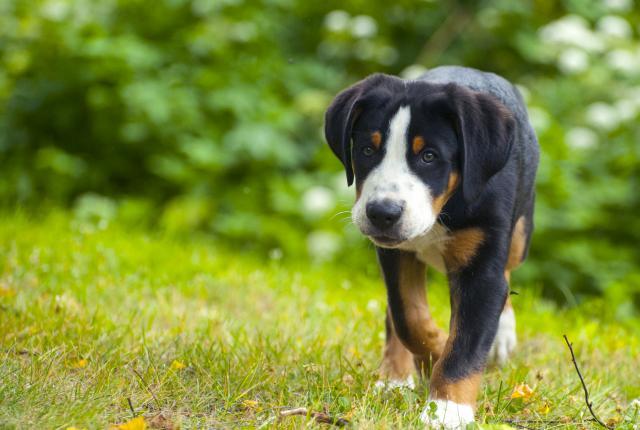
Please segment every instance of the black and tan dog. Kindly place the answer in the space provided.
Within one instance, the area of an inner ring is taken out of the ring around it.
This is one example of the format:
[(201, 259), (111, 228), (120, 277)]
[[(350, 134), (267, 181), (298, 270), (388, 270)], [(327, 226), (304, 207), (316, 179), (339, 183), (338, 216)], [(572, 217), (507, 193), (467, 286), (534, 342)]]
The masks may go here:
[[(534, 183), (539, 154), (536, 136), (529, 122), (522, 98), (514, 86), (497, 75), (460, 67), (441, 67), (429, 71), (418, 80), (405, 80), (382, 74), (373, 75), (340, 93), (326, 112), (325, 134), (330, 147), (344, 165), (348, 184), (356, 183), (356, 201), (352, 210), (353, 223), (375, 243), (388, 294), (387, 335), (382, 371), (386, 384), (412, 383), (414, 368), (422, 375), (430, 370), (430, 397), (438, 405), (435, 414), (425, 411), (421, 416), (426, 423), (458, 428), (474, 420), (475, 403), (483, 369), (489, 357), (503, 363), (515, 346), (515, 317), (509, 302), (509, 274), (526, 256), (533, 227)], [(449, 275), (451, 318), (448, 337), (431, 319), (425, 293), (425, 268), (428, 264)]]

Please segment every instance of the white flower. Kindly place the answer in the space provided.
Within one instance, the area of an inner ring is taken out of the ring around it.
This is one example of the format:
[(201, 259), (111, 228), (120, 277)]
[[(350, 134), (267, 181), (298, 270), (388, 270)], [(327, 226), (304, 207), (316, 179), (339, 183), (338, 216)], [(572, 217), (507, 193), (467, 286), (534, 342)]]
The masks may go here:
[(633, 0), (604, 0), (604, 6), (610, 10), (615, 11), (625, 12), (630, 10), (633, 6)]
[(640, 108), (640, 104), (637, 100), (627, 99), (621, 99), (615, 103), (615, 108), (617, 112), (620, 117), (621, 121), (628, 121), (634, 119), (637, 115)]
[(604, 48), (604, 44), (597, 35), (590, 29), (587, 21), (582, 17), (575, 15), (568, 15), (543, 27), (539, 31), (539, 35), (542, 41), (551, 44), (570, 45), (584, 49), (588, 51), (600, 51)]
[(622, 49), (617, 49), (612, 51), (607, 55), (606, 60), (607, 62), (613, 69), (626, 74), (640, 73), (640, 59), (630, 51)]
[(336, 32), (343, 31), (348, 27), (350, 20), (350, 15), (346, 12), (342, 10), (334, 10), (326, 15), (324, 22), (325, 27), (331, 31)]
[(604, 130), (609, 131), (617, 127), (620, 121), (620, 118), (616, 109), (608, 104), (601, 102), (597, 102), (589, 106), (586, 111), (586, 118), (594, 126)]
[(283, 256), (283, 251), (279, 248), (274, 248), (270, 250), (268, 254), (270, 259), (273, 260), (281, 260)]
[(310, 255), (316, 260), (323, 261), (330, 260), (340, 247), (340, 239), (338, 235), (334, 233), (326, 231), (315, 231), (310, 234), (307, 239), (307, 248)]
[(370, 37), (374, 36), (377, 32), (378, 27), (376, 21), (372, 17), (365, 15), (358, 15), (351, 20), (351, 33), (356, 37), (363, 38)]
[(302, 200), (303, 208), (306, 213), (313, 215), (321, 215), (332, 209), (335, 205), (335, 200), (332, 191), (328, 188), (321, 186), (316, 186), (307, 190), (304, 194)]
[(46, 18), (53, 21), (61, 21), (67, 17), (69, 10), (69, 3), (64, 1), (51, 0), (42, 5), (41, 10), (41, 15)]
[(589, 57), (584, 51), (574, 48), (569, 48), (562, 51), (558, 58), (558, 66), (563, 73), (570, 74), (578, 73), (586, 70), (589, 64)]
[(597, 145), (598, 141), (598, 137), (596, 133), (592, 130), (588, 128), (582, 127), (574, 127), (568, 131), (565, 135), (565, 141), (568, 146), (572, 148), (578, 149), (587, 148), (591, 148)]
[(600, 19), (597, 24), (598, 31), (610, 37), (626, 39), (631, 37), (632, 33), (632, 29), (630, 24), (623, 18), (619, 16), (613, 15), (608, 15), (610, 16), (605, 16)]
[(372, 299), (370, 300), (369, 300), (366, 307), (369, 312), (376, 313), (380, 308), (380, 304), (377, 300), (373, 299)]
[(411, 80), (419, 78), (423, 74), (427, 71), (427, 68), (421, 65), (414, 64), (405, 68), (400, 74), (402, 78)]

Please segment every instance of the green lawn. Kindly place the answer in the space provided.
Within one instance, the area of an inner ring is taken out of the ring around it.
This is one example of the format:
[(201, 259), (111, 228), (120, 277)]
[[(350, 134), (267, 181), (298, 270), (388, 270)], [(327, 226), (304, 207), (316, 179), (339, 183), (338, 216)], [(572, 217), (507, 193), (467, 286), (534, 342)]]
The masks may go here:
[[(303, 416), (278, 418), (281, 409), (303, 407), (350, 420), (358, 428), (422, 428), (418, 416), (425, 402), (428, 387), (379, 393), (373, 389), (384, 340), (385, 292), (379, 277), (350, 271), (349, 263), (311, 267), (257, 255), (242, 255), (202, 237), (174, 238), (114, 225), (101, 229), (75, 222), (71, 216), (58, 211), (36, 220), (23, 215), (0, 216), (0, 429), (106, 428), (133, 419), (130, 404), (151, 428), (301, 428), (315, 425)], [(476, 417), (481, 422), (533, 428), (596, 428), (585, 406), (582, 389), (561, 336), (566, 333), (572, 340), (596, 409), (603, 420), (615, 420), (621, 428), (635, 428), (640, 419), (640, 374), (639, 320), (616, 321), (615, 312), (597, 299), (570, 310), (559, 309), (524, 286), (514, 286), (521, 294), (512, 298), (518, 319), (519, 345), (514, 359), (504, 368), (487, 371)], [(440, 283), (429, 290), (433, 311), (442, 326), (447, 322), (446, 287)], [(526, 383), (535, 391), (528, 400), (510, 400), (515, 385)]]

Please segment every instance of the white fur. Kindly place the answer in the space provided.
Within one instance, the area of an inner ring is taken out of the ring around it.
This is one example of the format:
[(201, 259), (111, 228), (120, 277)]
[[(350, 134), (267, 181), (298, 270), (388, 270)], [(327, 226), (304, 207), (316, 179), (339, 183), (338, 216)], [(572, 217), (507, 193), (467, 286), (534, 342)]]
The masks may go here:
[(410, 169), (407, 162), (407, 153), (409, 146), (407, 138), (407, 132), (411, 119), (410, 107), (401, 106), (390, 121), (388, 137), (383, 148), (385, 152), (383, 160), (369, 174), (362, 186), (361, 194), (354, 206), (352, 212), (353, 221), (365, 235), (370, 235), (373, 229), (366, 215), (366, 206), (369, 202), (389, 199), (400, 204), (404, 204), (403, 214), (398, 222), (400, 236), (406, 239), (413, 239), (429, 230), (435, 222), (436, 218), (432, 208), (432, 196), (429, 188)]
[(401, 244), (398, 248), (408, 251), (415, 252), (419, 260), (435, 268), (442, 273), (446, 272), (444, 261), (442, 255), (445, 249), (447, 241), (451, 238), (447, 230), (441, 223), (435, 223), (429, 231)]
[[(471, 405), (460, 404), (447, 400), (430, 400), (421, 414), (420, 419), (426, 424), (433, 428), (439, 429), (442, 428), (449, 430), (465, 429), (467, 424), (474, 422), (474, 413)], [(434, 401), (437, 407), (433, 419), (430, 415), (430, 403)]]
[(505, 364), (511, 354), (514, 350), (517, 344), (515, 313), (512, 308), (506, 308), (501, 314), (498, 327), (497, 334), (489, 354), (489, 359), (494, 362), (500, 365)]
[(413, 376), (409, 375), (406, 379), (396, 379), (380, 380), (376, 382), (374, 388), (380, 391), (390, 391), (396, 389), (415, 389), (415, 384)]

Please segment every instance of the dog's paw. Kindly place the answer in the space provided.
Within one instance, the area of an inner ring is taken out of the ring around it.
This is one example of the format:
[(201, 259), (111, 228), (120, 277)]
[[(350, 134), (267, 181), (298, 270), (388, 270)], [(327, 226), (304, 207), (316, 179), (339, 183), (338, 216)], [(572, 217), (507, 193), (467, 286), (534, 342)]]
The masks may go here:
[(500, 317), (497, 333), (493, 344), (489, 354), (489, 361), (503, 366), (507, 361), (509, 357), (515, 349), (517, 343), (515, 315), (512, 308), (507, 308), (502, 313)]
[(415, 385), (414, 378), (411, 374), (407, 378), (403, 379), (388, 379), (380, 380), (375, 383), (374, 387), (376, 391), (389, 391), (395, 389), (415, 389)]
[(429, 400), (419, 419), (431, 428), (435, 429), (458, 430), (465, 429), (468, 424), (474, 422), (474, 413), (471, 405), (460, 404), (446, 400)]

